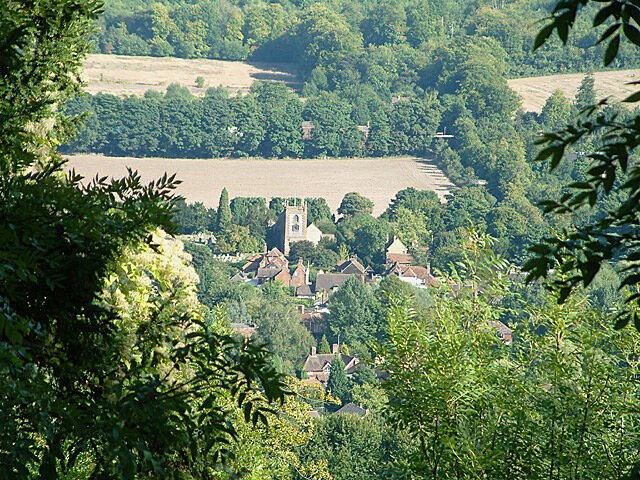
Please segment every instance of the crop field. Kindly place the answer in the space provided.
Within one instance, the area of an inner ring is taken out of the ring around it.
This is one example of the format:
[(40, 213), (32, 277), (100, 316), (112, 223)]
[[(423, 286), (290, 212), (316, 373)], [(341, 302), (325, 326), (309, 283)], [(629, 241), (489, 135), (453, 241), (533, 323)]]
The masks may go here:
[[(290, 65), (274, 65), (263, 63), (250, 64), (243, 62), (224, 61), (204, 59), (185, 59), (165, 57), (150, 57), (96, 54), (87, 56), (83, 72), (83, 79), (87, 84), (86, 91), (90, 93), (109, 93), (117, 95), (143, 95), (146, 90), (164, 91), (169, 84), (178, 83), (188, 88), (194, 95), (203, 95), (208, 88), (222, 86), (228, 89), (231, 94), (246, 93), (254, 81), (283, 81), (293, 87), (297, 87), (297, 79)], [(200, 88), (196, 87), (196, 79), (199, 75), (205, 79), (204, 87)]]
[(86, 178), (92, 178), (96, 176), (120, 177), (125, 175), (127, 166), (137, 170), (145, 181), (158, 178), (166, 172), (175, 173), (182, 182), (176, 190), (190, 202), (200, 202), (210, 207), (216, 207), (222, 189), (226, 187), (231, 198), (238, 196), (283, 197), (324, 197), (332, 210), (336, 211), (344, 195), (349, 192), (356, 191), (374, 201), (374, 215), (380, 215), (398, 191), (407, 187), (434, 191), (443, 199), (453, 185), (443, 173), (429, 160), (410, 157), (385, 158), (305, 159), (268, 160), (264, 159), (177, 159), (108, 157), (97, 155), (69, 155), (69, 167)]
[[(533, 77), (508, 80), (509, 86), (523, 98), (523, 110), (540, 112), (545, 103), (554, 91), (560, 89), (572, 101), (585, 75), (586, 74), (565, 74), (539, 77)], [(628, 83), (640, 80), (640, 69), (598, 72), (594, 73), (595, 88), (598, 99), (610, 96), (622, 100), (635, 91), (640, 89), (640, 85), (629, 85)]]

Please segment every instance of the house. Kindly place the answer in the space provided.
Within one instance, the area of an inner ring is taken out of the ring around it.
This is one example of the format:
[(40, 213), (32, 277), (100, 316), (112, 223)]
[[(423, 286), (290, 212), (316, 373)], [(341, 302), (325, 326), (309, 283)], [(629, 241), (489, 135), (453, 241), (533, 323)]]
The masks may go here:
[(295, 296), (299, 298), (303, 298), (314, 299), (316, 296), (312, 289), (311, 285), (304, 284), (296, 288), (295, 295)]
[(338, 344), (333, 344), (331, 354), (317, 354), (315, 346), (311, 348), (311, 353), (307, 358), (304, 364), (303, 369), (310, 380), (318, 380), (326, 387), (329, 377), (331, 367), (331, 363), (337, 355), (340, 355), (345, 365), (345, 369), (347, 376), (351, 376), (355, 370), (356, 366), (360, 363), (358, 359), (349, 355), (341, 354)]
[(513, 333), (511, 329), (501, 321), (496, 321), (492, 320), (487, 323), (495, 330), (506, 345), (511, 345), (513, 338)]
[(301, 312), (301, 316), (300, 321), (303, 326), (312, 334), (319, 334), (326, 331), (328, 327), (327, 317), (328, 309), (304, 311), (304, 308)]
[(395, 262), (387, 271), (387, 275), (395, 274), (401, 280), (411, 284), (415, 286), (424, 288), (429, 287), (437, 287), (440, 285), (437, 279), (430, 273), (430, 265), (425, 266), (409, 265), (403, 265)]
[(278, 281), (284, 285), (289, 287), (291, 280), (291, 276), (287, 267), (268, 266), (259, 268), (256, 277), (258, 284), (261, 285), (270, 281)]
[(291, 276), (289, 286), (300, 287), (304, 285), (308, 285), (309, 281), (309, 269), (304, 266), (302, 257), (298, 258), (298, 263), (295, 270)]
[(408, 254), (408, 250), (402, 241), (395, 236), (393, 236), (392, 242), (387, 246), (386, 251), (387, 254), (401, 254), (405, 255)]
[(279, 281), (286, 286), (290, 286), (291, 278), (288, 267), (288, 260), (278, 248), (274, 248), (265, 253), (252, 256), (248, 258), (241, 271), (243, 277), (248, 278), (255, 278), (259, 286), (269, 281)]
[(334, 414), (344, 414), (355, 415), (362, 418), (366, 417), (369, 413), (368, 409), (363, 408), (362, 404), (356, 405), (352, 403), (348, 403), (335, 412)]
[(370, 267), (364, 267), (357, 259), (352, 257), (345, 261), (339, 261), (334, 268), (335, 271), (342, 274), (346, 274), (353, 275), (357, 276), (363, 280), (368, 274), (372, 271)]
[(351, 277), (356, 277), (363, 281), (363, 278), (357, 275), (338, 273), (318, 273), (316, 277), (315, 292), (322, 296), (322, 303), (326, 303), (329, 295), (337, 290)]
[(243, 323), (231, 323), (231, 328), (233, 333), (239, 334), (246, 338), (250, 338), (257, 333), (257, 327), (254, 325), (250, 325)]

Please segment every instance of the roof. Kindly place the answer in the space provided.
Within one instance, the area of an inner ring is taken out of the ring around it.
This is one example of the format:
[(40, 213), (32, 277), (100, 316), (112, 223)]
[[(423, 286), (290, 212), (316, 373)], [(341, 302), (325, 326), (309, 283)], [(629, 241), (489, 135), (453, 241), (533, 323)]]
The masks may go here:
[(355, 276), (350, 274), (336, 273), (319, 273), (316, 278), (316, 282), (315, 289), (316, 292), (323, 291), (330, 291), (337, 287), (338, 287), (345, 283), (347, 279)]
[(368, 410), (361, 407), (352, 403), (348, 403), (335, 412), (335, 414), (347, 414), (356, 415), (360, 417), (365, 417), (369, 412)]
[[(307, 372), (322, 372), (324, 367), (335, 359), (335, 354), (331, 354), (323, 354), (309, 355), (304, 363), (303, 370)], [(345, 366), (346, 373), (352, 373), (355, 369), (355, 365), (359, 362), (353, 362), (355, 357), (343, 354), (340, 354)]]
[(276, 267), (264, 267), (258, 269), (257, 276), (259, 278), (274, 278), (279, 273), (282, 271), (282, 268)]
[(506, 325), (503, 322), (491, 320), (487, 323), (493, 328), (494, 328), (501, 338), (503, 338), (506, 342), (510, 342), (513, 334), (512, 330)]
[(336, 265), (336, 269), (341, 273), (356, 274), (364, 274), (368, 271), (363, 265), (354, 258), (350, 258), (350, 259), (346, 261), (340, 262)]
[(304, 284), (303, 284), (296, 289), (296, 296), (300, 297), (304, 297), (308, 296), (310, 297), (314, 295), (310, 285)]
[(396, 263), (387, 271), (387, 275), (392, 273), (405, 278), (416, 278), (424, 281), (426, 286), (431, 286), (436, 287), (440, 285), (438, 281), (430, 272), (430, 267), (411, 265), (401, 265)]
[(386, 261), (387, 265), (391, 264), (396, 263), (400, 265), (410, 265), (415, 262), (415, 260), (412, 255), (407, 254), (393, 253), (386, 253)]

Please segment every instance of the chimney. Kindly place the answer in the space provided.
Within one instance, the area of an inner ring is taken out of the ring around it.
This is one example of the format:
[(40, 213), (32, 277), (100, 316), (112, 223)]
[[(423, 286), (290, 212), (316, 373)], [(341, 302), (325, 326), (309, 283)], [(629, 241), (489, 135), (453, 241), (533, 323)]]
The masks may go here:
[(430, 275), (430, 262), (427, 262), (426, 266), (427, 274), (428, 275)]
[(332, 344), (332, 354), (334, 354), (335, 355), (340, 353), (339, 344)]
[(300, 305), (297, 305), (298, 310), (301, 315), (303, 315), (305, 312), (305, 306), (302, 304), (298, 304)]
[(311, 355), (314, 356), (316, 355), (316, 348), (317, 347), (313, 346), (311, 348)]

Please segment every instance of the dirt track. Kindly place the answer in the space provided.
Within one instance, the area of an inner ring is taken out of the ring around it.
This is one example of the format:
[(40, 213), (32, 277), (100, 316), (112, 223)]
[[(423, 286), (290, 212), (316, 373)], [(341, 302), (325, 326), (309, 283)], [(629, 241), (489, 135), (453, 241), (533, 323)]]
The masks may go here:
[(210, 207), (216, 207), (222, 188), (227, 187), (231, 199), (237, 196), (286, 197), (324, 197), (334, 212), (347, 192), (356, 191), (374, 201), (374, 215), (381, 214), (398, 191), (407, 187), (435, 191), (442, 199), (453, 185), (437, 167), (428, 160), (408, 157), (391, 158), (323, 159), (296, 160), (234, 159), (182, 159), (120, 158), (95, 155), (70, 156), (70, 167), (89, 179), (98, 175), (120, 177), (125, 175), (127, 165), (139, 172), (144, 180), (156, 179), (166, 172), (175, 173), (182, 182), (177, 191), (191, 202), (201, 202)]

